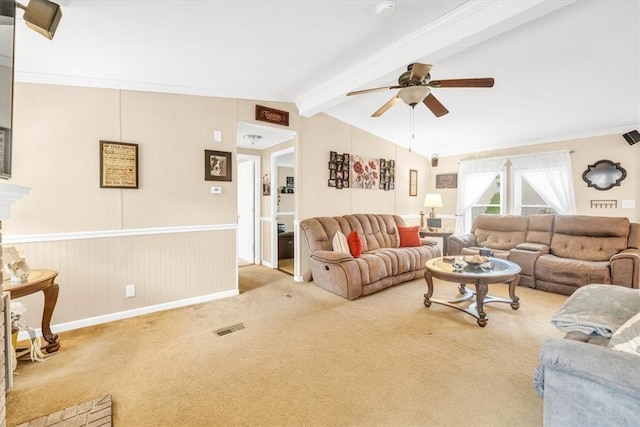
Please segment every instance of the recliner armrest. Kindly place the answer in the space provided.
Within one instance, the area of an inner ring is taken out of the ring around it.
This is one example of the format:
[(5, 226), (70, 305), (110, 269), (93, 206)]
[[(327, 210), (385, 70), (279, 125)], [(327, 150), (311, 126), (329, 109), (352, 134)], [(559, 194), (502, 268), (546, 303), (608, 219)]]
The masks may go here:
[(476, 236), (472, 233), (468, 233), (460, 236), (450, 236), (448, 240), (448, 255), (456, 255), (461, 254), (462, 248), (468, 247), (477, 246)]
[(421, 237), (420, 240), (422, 245), (425, 246), (435, 246), (438, 244), (437, 240), (425, 237)]
[(315, 251), (310, 254), (311, 258), (315, 259), (322, 262), (333, 263), (339, 263), (345, 261), (352, 260), (356, 259), (350, 254), (341, 252), (329, 251)]
[(611, 280), (612, 284), (620, 285), (632, 288), (640, 288), (640, 250), (633, 248), (628, 248), (614, 255), (610, 258)]
[(638, 249), (632, 248), (628, 248), (612, 256), (611, 259), (612, 260), (619, 258), (628, 257), (636, 258), (640, 257), (640, 250)]
[(539, 353), (540, 359), (545, 368), (564, 371), (569, 374), (589, 380), (609, 387), (613, 390), (620, 390), (640, 399), (640, 356), (608, 348), (600, 345), (596, 345), (573, 340), (550, 338), (543, 343)]

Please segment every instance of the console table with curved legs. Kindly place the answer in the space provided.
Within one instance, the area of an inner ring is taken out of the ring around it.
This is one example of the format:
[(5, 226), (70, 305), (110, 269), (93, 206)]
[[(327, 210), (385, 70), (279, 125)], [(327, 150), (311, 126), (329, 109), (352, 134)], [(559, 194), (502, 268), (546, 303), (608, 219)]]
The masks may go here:
[(12, 300), (38, 292), (42, 291), (44, 295), (44, 305), (41, 326), (43, 337), (47, 344), (41, 348), (48, 353), (52, 353), (58, 350), (60, 346), (57, 334), (51, 333), (50, 323), (57, 301), (59, 291), (59, 287), (55, 280), (58, 274), (57, 271), (45, 269), (36, 269), (31, 270), (26, 282), (17, 283), (5, 282), (3, 284), (4, 290), (9, 292)]

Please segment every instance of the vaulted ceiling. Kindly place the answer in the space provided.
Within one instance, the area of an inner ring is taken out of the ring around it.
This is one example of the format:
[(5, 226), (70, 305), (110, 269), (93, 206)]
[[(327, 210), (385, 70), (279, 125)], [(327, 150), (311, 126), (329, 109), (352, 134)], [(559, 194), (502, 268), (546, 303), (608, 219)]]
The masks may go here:
[[(470, 1), (396, 1), (394, 14), (386, 18), (375, 12), (380, 1), (264, 1), (260, 0), (212, 1), (128, 0), (92, 1), (68, 0), (59, 2), (64, 13), (53, 41), (47, 40), (18, 22), (16, 33), (16, 80), (21, 81), (292, 102), (303, 117), (324, 113), (429, 157), (436, 152), (441, 156), (616, 132), (624, 133), (640, 126), (640, 2), (636, 0)], [(437, 119), (422, 103), (413, 110), (400, 102), (379, 118), (370, 115), (397, 93), (395, 89), (348, 97), (348, 91), (395, 84), (399, 75), (413, 62), (433, 63), (432, 79), (494, 77), (494, 88), (439, 88), (432, 92), (451, 112)]]

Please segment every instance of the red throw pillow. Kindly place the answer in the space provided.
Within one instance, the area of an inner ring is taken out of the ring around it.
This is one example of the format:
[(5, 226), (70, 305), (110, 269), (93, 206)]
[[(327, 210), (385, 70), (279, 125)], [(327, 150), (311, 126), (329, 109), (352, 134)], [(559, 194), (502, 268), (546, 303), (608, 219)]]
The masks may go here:
[(347, 240), (352, 257), (358, 258), (361, 256), (363, 247), (361, 239), (356, 231), (351, 231), (347, 237)]
[(416, 247), (422, 245), (420, 238), (419, 232), (420, 226), (414, 226), (408, 227), (398, 226), (400, 245), (400, 247)]

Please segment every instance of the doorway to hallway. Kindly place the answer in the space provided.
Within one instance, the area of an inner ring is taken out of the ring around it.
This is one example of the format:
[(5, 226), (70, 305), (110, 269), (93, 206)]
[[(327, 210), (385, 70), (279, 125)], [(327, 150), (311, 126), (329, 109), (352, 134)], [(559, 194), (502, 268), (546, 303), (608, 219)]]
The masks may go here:
[(237, 227), (238, 265), (241, 266), (255, 264), (260, 264), (260, 240), (259, 227), (260, 161), (260, 157), (252, 155), (238, 154), (237, 159), (238, 194), (237, 203), (238, 229)]

